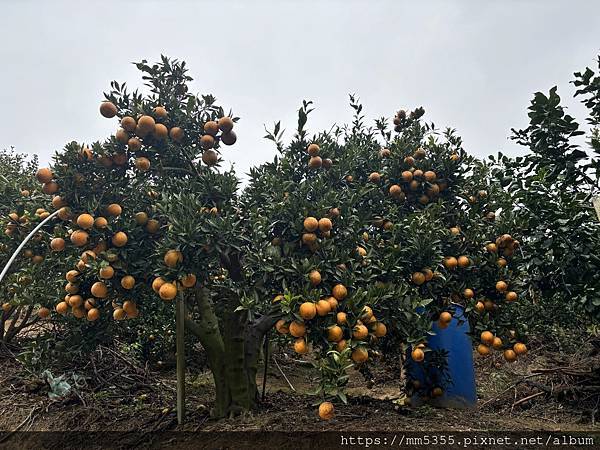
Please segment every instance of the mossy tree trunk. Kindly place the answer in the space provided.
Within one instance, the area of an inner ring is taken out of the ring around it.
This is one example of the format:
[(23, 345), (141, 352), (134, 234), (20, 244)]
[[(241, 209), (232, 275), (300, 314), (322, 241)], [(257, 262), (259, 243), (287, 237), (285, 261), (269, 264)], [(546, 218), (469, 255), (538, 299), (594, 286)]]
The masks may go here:
[(224, 311), (219, 322), (210, 294), (206, 289), (197, 288), (192, 298), (199, 320), (193, 321), (190, 314), (186, 314), (186, 328), (199, 339), (207, 354), (209, 367), (213, 375), (216, 392), (215, 406), (212, 411), (212, 417), (220, 418), (239, 414), (252, 409), (257, 405), (258, 395), (256, 380), (261, 347), (265, 335), (273, 326), (278, 318), (277, 314), (261, 316), (249, 321), (247, 311), (236, 311), (240, 299), (233, 291), (228, 291), (218, 299), (223, 302)]

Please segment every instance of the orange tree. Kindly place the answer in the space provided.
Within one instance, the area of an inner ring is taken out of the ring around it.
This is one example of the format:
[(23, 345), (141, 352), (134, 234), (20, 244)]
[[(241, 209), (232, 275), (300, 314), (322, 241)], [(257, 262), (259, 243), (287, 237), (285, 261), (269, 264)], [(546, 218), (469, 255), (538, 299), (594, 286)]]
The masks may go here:
[[(259, 248), (246, 258), (251, 286), (263, 296), (273, 297), (272, 310), (279, 310), (283, 317), (275, 325), (279, 333), (289, 337), (296, 353), (303, 354), (313, 348), (323, 378), (318, 391), (325, 397), (338, 395), (344, 401), (343, 387), (348, 379), (345, 370), (353, 365), (362, 368), (377, 354), (378, 343), (387, 352), (403, 353), (410, 347), (414, 361), (443, 366), (443, 356), (427, 350), (426, 344), (433, 320), (443, 328), (449, 324), (458, 303), (463, 306), (471, 322), (479, 353), (487, 356), (492, 348), (503, 351), (505, 359), (511, 362), (527, 350), (513, 318), (519, 287), (518, 277), (510, 267), (520, 243), (508, 233), (513, 223), (496, 216), (508, 200), (498, 183), (491, 181), (490, 166), (464, 153), (461, 140), (452, 129), (439, 133), (432, 124), (422, 123), (423, 109), (397, 112), (390, 130), (385, 119), (376, 120), (374, 127), (365, 126), (361, 105), (351, 96), (355, 116), (351, 126), (335, 126), (329, 131), (310, 136), (305, 127), (312, 103), (305, 102), (299, 111), (298, 128), (292, 143), (284, 145), (279, 122), (266, 137), (275, 142), (280, 155), (250, 172), (251, 180), (243, 195), (244, 209), (251, 217), (253, 241)], [(424, 386), (427, 395), (440, 392), (438, 385)]]
[[(37, 233), (28, 243), (8, 271), (0, 287), (2, 298), (2, 311), (0, 315), (0, 341), (9, 342), (21, 332), (35, 324), (39, 319), (49, 317), (50, 310), (43, 306), (36, 311), (37, 304), (46, 304), (53, 296), (56, 286), (42, 274), (58, 262), (53, 259), (46, 242), (52, 227), (48, 226)], [(3, 232), (0, 238), (0, 270), (4, 268), (13, 252), (29, 232), (50, 214), (47, 210), (49, 206), (37, 184), (34, 175), (37, 168), (37, 157), (30, 160), (11, 150), (0, 151), (0, 226)]]
[[(54, 302), (54, 310), (72, 326), (78, 325), (86, 335), (101, 334), (151, 314), (154, 323), (167, 320), (162, 307), (178, 299), (186, 304), (186, 328), (201, 340), (217, 388), (213, 416), (221, 417), (253, 408), (257, 402), (256, 374), (263, 337), (274, 326), (284, 334), (293, 336), (295, 350), (302, 355), (313, 347), (322, 376), (319, 392), (324, 397), (342, 397), (350, 366), (366, 367), (380, 340), (389, 335), (398, 349), (411, 348), (414, 360), (427, 359), (426, 337), (433, 319), (446, 327), (458, 302), (475, 318), (474, 331), (483, 332), (481, 354), (490, 346), (505, 350), (508, 361), (519, 331), (509, 331), (513, 285), (517, 280), (502, 261), (513, 259), (517, 241), (499, 231), (510, 225), (494, 219), (495, 187), (488, 182), (486, 166), (465, 154), (459, 138), (450, 129), (440, 137), (432, 125), (422, 123), (423, 109), (396, 114), (393, 132), (381, 118), (375, 128), (365, 127), (359, 103), (352, 101), (356, 114), (352, 125), (309, 137), (305, 127), (311, 105), (306, 102), (300, 110), (297, 136), (287, 148), (281, 143), (279, 126), (268, 136), (276, 142), (282, 155), (273, 162), (252, 170), (250, 183), (239, 198), (239, 183), (233, 172), (220, 170), (220, 151), (236, 142), (235, 118), (216, 105), (214, 96), (195, 96), (188, 91), (189, 78), (185, 63), (164, 58), (157, 64), (137, 63), (150, 94), (129, 91), (125, 85), (113, 82), (100, 107), (101, 115), (116, 122), (116, 133), (104, 141), (87, 145), (73, 142), (55, 155), (52, 167), (38, 170), (37, 177), (60, 218), (47, 245), (58, 252), (66, 269), (60, 272), (64, 291)], [(329, 418), (332, 410), (326, 403), (321, 416)]]
[(587, 120), (590, 126), (588, 149), (578, 143), (577, 138), (585, 134), (577, 120), (566, 112), (555, 86), (547, 94), (537, 91), (528, 109), (530, 122), (526, 128), (513, 131), (512, 139), (529, 150), (524, 156), (513, 158), (501, 154), (492, 160), (494, 177), (504, 185), (510, 201), (510, 213), (523, 236), (526, 250), (521, 265), (534, 302), (540, 306), (523, 311), (523, 321), (528, 322), (539, 331), (547, 332), (548, 326), (579, 329), (598, 321), (600, 317), (600, 277), (599, 273), (600, 263), (600, 222), (590, 200), (597, 194), (600, 183), (599, 161), (600, 141), (598, 126), (600, 122), (600, 76), (592, 68), (576, 73), (573, 83), (576, 88), (575, 94), (589, 110)]

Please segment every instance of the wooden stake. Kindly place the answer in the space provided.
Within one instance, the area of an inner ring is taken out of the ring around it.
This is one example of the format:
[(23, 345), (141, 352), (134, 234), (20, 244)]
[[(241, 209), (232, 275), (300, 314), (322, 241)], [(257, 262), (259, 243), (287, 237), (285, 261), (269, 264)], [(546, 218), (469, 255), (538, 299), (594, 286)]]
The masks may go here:
[(185, 415), (185, 340), (184, 342), (185, 332), (184, 326), (185, 320), (185, 300), (182, 292), (179, 297), (176, 303), (176, 340), (177, 382), (177, 416), (178, 424), (181, 425), (184, 423)]

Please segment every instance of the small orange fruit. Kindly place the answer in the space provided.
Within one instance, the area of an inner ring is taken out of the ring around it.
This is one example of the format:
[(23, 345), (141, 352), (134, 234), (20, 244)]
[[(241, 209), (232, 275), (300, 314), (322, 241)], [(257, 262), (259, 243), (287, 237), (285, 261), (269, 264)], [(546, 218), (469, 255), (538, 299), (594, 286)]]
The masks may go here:
[(159, 295), (161, 299), (168, 301), (173, 300), (177, 294), (177, 287), (172, 283), (165, 282), (160, 288), (159, 291)]
[(516, 361), (517, 359), (517, 355), (514, 350), (510, 349), (506, 349), (508, 350), (505, 350), (503, 355), (506, 361), (511, 363)]
[(305, 302), (300, 305), (299, 310), (299, 315), (305, 320), (310, 320), (314, 318), (316, 316), (317, 312), (316, 306), (314, 303), (310, 302)]
[(328, 402), (324, 402), (319, 405), (318, 411), (319, 415), (319, 417), (323, 420), (331, 420), (334, 416), (334, 407), (332, 403)]
[(347, 296), (348, 292), (347, 293), (347, 288), (342, 284), (339, 284), (335, 285), (332, 291), (332, 295), (339, 301), (340, 301), (344, 300)]
[(312, 217), (309, 217), (305, 218), (303, 223), (304, 229), (310, 233), (315, 232), (319, 227), (319, 222), (316, 218)]
[(128, 241), (128, 237), (126, 233), (120, 231), (116, 233), (115, 233), (112, 238), (111, 240), (112, 244), (116, 247), (122, 247), (126, 245)]
[(504, 281), (498, 281), (496, 284), (496, 290), (500, 292), (505, 292), (508, 288), (508, 284)]
[(368, 360), (368, 351), (363, 347), (356, 347), (352, 352), (351, 357), (353, 361), (360, 364)]
[(91, 292), (94, 297), (100, 298), (104, 298), (106, 297), (108, 293), (108, 289), (106, 285), (102, 282), (96, 282), (92, 285), (91, 290)]
[(132, 275), (127, 275), (122, 278), (120, 282), (122, 287), (125, 289), (130, 290), (135, 286), (135, 279)]
[(342, 328), (337, 325), (331, 325), (327, 330), (328, 341), (333, 342), (338, 342), (342, 339), (343, 335), (343, 331)]
[(493, 333), (492, 333), (489, 331), (483, 331), (481, 334), (480, 338), (482, 343), (489, 345), (490, 345), (493, 343), (494, 337)]
[(306, 333), (306, 327), (304, 323), (296, 321), (294, 321), (290, 323), (289, 328), (290, 334), (294, 337), (298, 338), (303, 337)]
[(316, 310), (318, 315), (320, 316), (324, 316), (331, 312), (331, 307), (328, 301), (326, 300), (319, 300), (316, 305)]
[(297, 338), (294, 342), (294, 351), (299, 354), (304, 354), (308, 353), (308, 347), (304, 338)]

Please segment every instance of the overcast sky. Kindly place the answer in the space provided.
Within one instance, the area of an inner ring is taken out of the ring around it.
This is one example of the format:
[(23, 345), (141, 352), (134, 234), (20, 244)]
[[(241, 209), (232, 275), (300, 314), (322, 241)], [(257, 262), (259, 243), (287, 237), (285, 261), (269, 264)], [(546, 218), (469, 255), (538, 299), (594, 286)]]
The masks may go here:
[(317, 108), (308, 124), (313, 132), (351, 120), (347, 94), (356, 93), (364, 104), (367, 117), (392, 116), (397, 109), (424, 105), (428, 122), (458, 128), (468, 151), (481, 157), (501, 150), (512, 155), (522, 151), (507, 139), (511, 128), (527, 125), (526, 109), (534, 91), (546, 91), (556, 83), (572, 114), (584, 120), (582, 107), (572, 98), (571, 73), (593, 65), (600, 48), (600, 2), (592, 0), (436, 1), (219, 1), (52, 1), (2, 0), (0, 4), (0, 148), (14, 146), (18, 151), (38, 154), (43, 164), (68, 141), (90, 142), (114, 133), (117, 122), (101, 118), (97, 108), (111, 80), (126, 81), (131, 88), (142, 83), (131, 61), (155, 60), (162, 54), (186, 60), (193, 76), (193, 91), (214, 94), (227, 111), (230, 107), (242, 119), (237, 127), (238, 143), (226, 149), (224, 157), (242, 174), (251, 166), (274, 157), (274, 145), (263, 139), (265, 126), (281, 119), (289, 138), (296, 124), (296, 111), (302, 99), (314, 100)]

